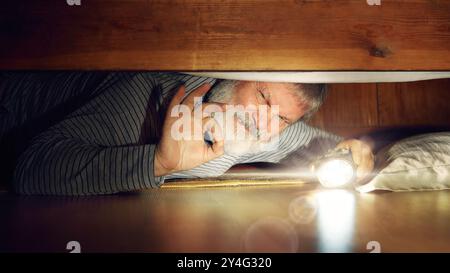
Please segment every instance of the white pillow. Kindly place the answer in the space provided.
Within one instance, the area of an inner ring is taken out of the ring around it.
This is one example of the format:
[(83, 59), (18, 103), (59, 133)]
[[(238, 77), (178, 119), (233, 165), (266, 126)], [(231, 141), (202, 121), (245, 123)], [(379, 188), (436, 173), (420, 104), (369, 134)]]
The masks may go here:
[(415, 136), (400, 141), (381, 152), (377, 155), (377, 162), (381, 161), (387, 164), (371, 181), (366, 184), (355, 188), (361, 192), (368, 192), (376, 190), (403, 191), (437, 190), (450, 189), (450, 132), (442, 132)]

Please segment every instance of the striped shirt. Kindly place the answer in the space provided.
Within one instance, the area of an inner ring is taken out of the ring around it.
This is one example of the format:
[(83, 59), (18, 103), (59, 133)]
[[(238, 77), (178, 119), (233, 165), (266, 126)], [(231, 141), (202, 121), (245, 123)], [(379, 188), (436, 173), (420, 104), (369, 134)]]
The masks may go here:
[[(62, 195), (82, 195), (105, 194), (159, 187), (166, 179), (219, 176), (235, 164), (257, 162), (278, 162), (294, 151), (307, 147), (311, 140), (318, 137), (331, 139), (336, 143), (340, 138), (301, 122), (293, 123), (281, 133), (278, 150), (242, 156), (232, 156), (226, 154), (190, 170), (175, 173), (162, 177), (155, 177), (153, 173), (153, 161), (155, 148), (159, 138), (167, 106), (179, 85), (184, 84), (186, 88), (186, 95), (204, 83), (215, 84), (215, 79), (172, 73), (134, 72), (65, 72), (63, 73), (13, 73), (0, 77), (0, 98), (1, 105), (0, 134), (3, 144), (7, 143), (6, 139), (13, 137), (23, 147), (15, 150), (18, 154), (14, 166), (13, 186), (16, 192), (23, 194)], [(44, 125), (34, 126), (43, 120)], [(20, 143), (21, 136), (27, 141)]]

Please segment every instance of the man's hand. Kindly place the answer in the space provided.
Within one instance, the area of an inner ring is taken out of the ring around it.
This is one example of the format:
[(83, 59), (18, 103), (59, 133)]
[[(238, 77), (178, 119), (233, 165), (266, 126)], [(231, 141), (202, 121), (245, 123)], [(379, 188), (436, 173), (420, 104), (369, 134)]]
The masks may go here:
[(371, 147), (366, 143), (362, 141), (355, 139), (348, 139), (350, 140), (345, 140), (338, 144), (336, 148), (341, 148), (350, 149), (354, 163), (357, 165), (357, 182), (359, 183), (364, 182), (364, 179), (368, 177), (371, 173), (374, 167), (374, 158)]
[[(223, 154), (224, 150), (224, 142), (217, 124), (214, 119), (194, 116), (194, 98), (203, 96), (208, 91), (211, 86), (209, 84), (205, 84), (195, 90), (187, 97), (183, 100), (185, 93), (185, 87), (181, 86), (172, 100), (168, 108), (163, 126), (161, 139), (156, 149), (154, 161), (154, 176), (160, 176), (179, 171), (187, 170), (196, 167), (217, 157)], [(190, 110), (192, 122), (188, 139), (176, 140), (171, 134), (171, 129), (175, 122), (180, 117), (171, 117), (172, 109), (181, 105), (186, 105)], [(212, 145), (207, 144), (203, 139), (203, 129), (206, 124), (212, 125), (213, 141)], [(202, 130), (200, 139), (196, 139), (194, 135), (195, 133), (193, 128), (200, 127)], [(212, 104), (208, 103), (203, 103), (203, 108)], [(202, 126), (194, 126), (194, 123), (200, 124)]]

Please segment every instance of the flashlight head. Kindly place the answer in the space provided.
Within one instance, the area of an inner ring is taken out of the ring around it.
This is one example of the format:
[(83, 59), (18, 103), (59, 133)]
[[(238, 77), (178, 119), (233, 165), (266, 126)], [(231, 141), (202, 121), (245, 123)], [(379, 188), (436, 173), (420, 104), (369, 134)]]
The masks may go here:
[(316, 176), (318, 180), (324, 187), (331, 188), (335, 188), (342, 187), (354, 182), (356, 178), (356, 167), (353, 161), (352, 156), (350, 150), (346, 149), (336, 149), (338, 150), (333, 150), (325, 155), (317, 159), (312, 165), (312, 169)]

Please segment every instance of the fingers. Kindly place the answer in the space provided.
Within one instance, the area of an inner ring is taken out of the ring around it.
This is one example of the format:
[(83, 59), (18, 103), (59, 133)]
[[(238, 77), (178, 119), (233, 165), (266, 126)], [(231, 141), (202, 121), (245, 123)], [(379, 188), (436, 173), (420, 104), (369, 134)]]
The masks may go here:
[(169, 105), (168, 110), (168, 111), (172, 111), (170, 110), (177, 105), (181, 104), (182, 101), (185, 94), (185, 87), (183, 84), (182, 87), (181, 85), (172, 99)]
[(356, 142), (352, 142), (352, 146), (350, 148), (352, 153), (352, 157), (355, 164), (359, 166), (360, 166), (363, 159), (362, 158), (362, 142), (358, 141), (354, 141)]
[(184, 96), (185, 92), (185, 88), (184, 86), (180, 86), (175, 94), (172, 98), (166, 111), (166, 113), (163, 125), (163, 132), (162, 141), (166, 141), (166, 142), (171, 140), (170, 134), (172, 129), (171, 127), (174, 123), (176, 119), (177, 118), (171, 114), (174, 113), (178, 113), (180, 109), (181, 108), (174, 108), (179, 106)]
[(374, 166), (374, 157), (369, 146), (367, 146), (362, 149), (361, 150), (361, 157), (360, 155), (361, 161), (359, 165), (358, 164), (357, 173), (357, 180), (360, 181), (372, 173)]
[(352, 154), (352, 158), (355, 164), (359, 166), (361, 162), (361, 142), (357, 140), (351, 139), (349, 140), (347, 140), (343, 141), (336, 146), (336, 148), (343, 149), (350, 149), (350, 150)]
[(212, 140), (212, 144), (210, 147), (207, 143), (206, 152), (206, 156), (205, 161), (208, 161), (213, 159), (223, 154), (224, 152), (224, 139), (221, 128), (215, 120), (211, 118), (204, 118), (204, 131), (207, 130), (211, 133)]
[(224, 140), (223, 138), (218, 131), (219, 130), (215, 130), (212, 135), (214, 140), (212, 145), (209, 148), (208, 146), (207, 155), (207, 161), (211, 160), (219, 156), (223, 155), (224, 151)]
[[(169, 111), (174, 107), (183, 103), (183, 104), (187, 105), (190, 109), (193, 109), (194, 105), (194, 101), (195, 97), (201, 97), (210, 89), (211, 85), (207, 83), (206, 83), (190, 93), (185, 99), (184, 97), (186, 92), (185, 91), (185, 87), (184, 85), (180, 86), (171, 101), (168, 108)], [(202, 103), (206, 105), (208, 104), (204, 103)]]
[(223, 141), (224, 137), (224, 132), (223, 132), (221, 127), (217, 122), (216, 120), (212, 118), (207, 117), (203, 119), (203, 123), (202, 132), (210, 131), (213, 143), (220, 141)]
[(374, 157), (370, 146), (362, 141), (354, 139), (349, 139), (351, 140), (346, 140), (340, 143), (336, 146), (337, 148), (350, 149), (352, 154), (352, 158), (354, 162), (357, 167), (357, 172), (356, 174), (358, 182), (363, 180), (366, 177), (373, 171), (374, 165)]
[(350, 144), (351, 140), (345, 140), (343, 141), (338, 144), (337, 144), (336, 148), (339, 149), (348, 149), (350, 148)]
[(208, 160), (211, 160), (224, 154), (224, 140), (219, 140), (215, 142), (214, 143), (211, 147), (211, 149), (208, 149)]
[(182, 103), (186, 105), (191, 109), (195, 108), (194, 107), (195, 99), (197, 97), (201, 97), (208, 92), (211, 87), (211, 85), (207, 83), (205, 83), (190, 93), (182, 102)]

